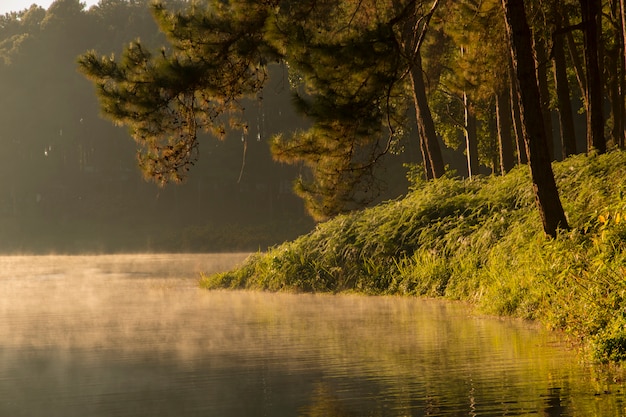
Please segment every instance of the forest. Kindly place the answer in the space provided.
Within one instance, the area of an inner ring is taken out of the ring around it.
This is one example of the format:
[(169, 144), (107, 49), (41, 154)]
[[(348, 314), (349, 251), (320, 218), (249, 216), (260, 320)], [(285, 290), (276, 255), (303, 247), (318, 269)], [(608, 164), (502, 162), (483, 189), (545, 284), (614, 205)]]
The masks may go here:
[[(178, 186), (161, 187), (144, 181), (136, 161), (136, 146), (126, 129), (115, 126), (102, 118), (93, 86), (78, 72), (77, 57), (93, 48), (110, 54), (119, 54), (126, 45), (138, 39), (154, 48), (166, 41), (154, 20), (147, 0), (104, 0), (88, 10), (77, 0), (57, 0), (46, 10), (37, 6), (0, 16), (0, 142), (2, 146), (0, 186), (0, 251), (10, 253), (160, 251), (208, 251), (257, 250), (309, 231), (313, 223), (304, 210), (302, 202), (291, 192), (291, 184), (299, 168), (273, 162), (265, 138), (286, 127), (306, 123), (290, 109), (288, 91), (277, 78), (267, 95), (267, 106), (251, 107), (250, 116), (260, 126), (258, 139), (249, 141), (242, 170), (243, 146), (240, 134), (221, 142), (206, 136), (202, 159), (187, 182)], [(172, 7), (184, 7), (187, 2), (171, 2)]]
[[(160, 184), (181, 183), (192, 177), (202, 158), (203, 132), (221, 141), (234, 132), (240, 133), (244, 147), (259, 131), (249, 114), (250, 106), (267, 106), (267, 94), (277, 77), (287, 81), (292, 108), (305, 124), (279, 130), (268, 138), (272, 159), (299, 168), (293, 189), (317, 224), (312, 232), (250, 257), (241, 269), (202, 278), (204, 287), (434, 296), (468, 301), (491, 313), (537, 320), (564, 331), (596, 361), (623, 361), (626, 357), (625, 272), (626, 240), (624, 179), (625, 51), (626, 28), (624, 0), (509, 0), (279, 1), (198, 1), (180, 9), (162, 2), (151, 5), (152, 13), (167, 41), (156, 48), (134, 40), (116, 57), (92, 49), (78, 57), (80, 71), (95, 84), (101, 112), (115, 124), (125, 126), (138, 145), (138, 162), (146, 178)], [(408, 182), (393, 180), (399, 162), (406, 168)], [(389, 200), (384, 193), (395, 188), (404, 196)]]
[(568, 334), (597, 361), (620, 361), (626, 359), (626, 206), (623, 182), (625, 165), (626, 29), (624, 0), (392, 0), (299, 1), (281, 0), (180, 1), (104, 0), (88, 10), (77, 0), (56, 0), (47, 11), (36, 6), (0, 17), (0, 140), (3, 144), (0, 218), (5, 252), (174, 251), (259, 250), (239, 270), (202, 278), (204, 287), (434, 296), (469, 301), (488, 312), (539, 320)]
[[(185, 229), (191, 218), (203, 224), (210, 218), (225, 223), (215, 212), (221, 210), (231, 223), (259, 224), (295, 216), (289, 223), (307, 222), (289, 190), (291, 180), (313, 219), (322, 220), (403, 193), (407, 183), (397, 176), (398, 165), (420, 163), (426, 179), (451, 174), (470, 178), (482, 174), (504, 174), (517, 164), (529, 164), (544, 228), (549, 235), (568, 228), (549, 163), (576, 154), (624, 147), (624, 8), (620, 1), (482, 1), (397, 1), (385, 6), (374, 2), (251, 2), (149, 3), (145, 1), (105, 0), (88, 10), (77, 0), (58, 0), (47, 11), (37, 6), (1, 17), (3, 132), (6, 154), (3, 210), (7, 232), (41, 241), (62, 223), (67, 237), (67, 225), (107, 223), (104, 218), (117, 210), (117, 224), (142, 221), (131, 217), (174, 218), (161, 224), (160, 231)], [(170, 182), (185, 182), (185, 187), (155, 189), (138, 182), (128, 134), (138, 143), (136, 155), (146, 177), (162, 186)], [(200, 140), (207, 155), (215, 155), (213, 171), (230, 155), (233, 162), (220, 173), (186, 175), (193, 165), (207, 166), (209, 156), (199, 158)], [(265, 201), (267, 213), (235, 213), (253, 193)], [(95, 83), (100, 104), (95, 103), (86, 82), (76, 72), (77, 56), (80, 71)], [(246, 182), (258, 163), (257, 172), (274, 178)], [(111, 126), (96, 116), (98, 112), (128, 131)], [(139, 189), (148, 194), (131, 207)], [(264, 144), (269, 141), (273, 163)], [(103, 235), (105, 227), (91, 233)]]
[(139, 160), (146, 176), (161, 184), (182, 181), (199, 158), (199, 130), (223, 139), (231, 130), (240, 131), (245, 144), (254, 126), (246, 117), (244, 100), (253, 100), (263, 105), (273, 63), (282, 64), (289, 80), (294, 108), (311, 123), (307, 128), (284, 129), (270, 139), (274, 160), (307, 167), (296, 180), (295, 191), (304, 201), (309, 213), (318, 221), (365, 206), (378, 198), (382, 183), (379, 166), (403, 150), (407, 143), (419, 146), (424, 176), (429, 179), (444, 176), (451, 161), (445, 161), (443, 148), (463, 152), (467, 160), (459, 174), (470, 178), (483, 173), (504, 174), (517, 164), (529, 164), (537, 202), (545, 232), (555, 238), (558, 229), (569, 229), (549, 163), (577, 153), (599, 152), (624, 146), (624, 98), (623, 5), (616, 1), (582, 0), (578, 2), (504, 1), (396, 1), (384, 5), (377, 2), (305, 2), (273, 1), (261, 2), (200, 2), (179, 10), (164, 3), (154, 3), (151, 11), (168, 41), (158, 52), (138, 41), (129, 44), (118, 59), (91, 51), (79, 58), (81, 71), (96, 84), (102, 111), (115, 123), (127, 126), (140, 147)]

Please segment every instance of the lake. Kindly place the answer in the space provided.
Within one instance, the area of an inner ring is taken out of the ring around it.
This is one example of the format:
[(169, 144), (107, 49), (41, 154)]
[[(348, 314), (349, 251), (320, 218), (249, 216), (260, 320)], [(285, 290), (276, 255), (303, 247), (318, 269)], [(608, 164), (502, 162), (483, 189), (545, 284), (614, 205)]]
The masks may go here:
[(208, 291), (196, 288), (199, 272), (224, 270), (244, 260), (245, 254), (193, 255), (0, 256), (0, 416), (4, 417), (235, 416), (616, 416), (625, 415), (624, 385), (618, 372), (583, 364), (576, 352), (562, 342), (563, 337), (531, 323), (480, 316), (461, 304), (407, 298)]

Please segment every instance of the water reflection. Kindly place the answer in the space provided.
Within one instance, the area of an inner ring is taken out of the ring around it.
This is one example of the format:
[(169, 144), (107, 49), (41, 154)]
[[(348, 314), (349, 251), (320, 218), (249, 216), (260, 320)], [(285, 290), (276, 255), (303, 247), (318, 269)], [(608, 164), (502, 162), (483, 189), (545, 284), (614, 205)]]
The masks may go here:
[(623, 389), (610, 372), (582, 367), (574, 353), (559, 347), (555, 336), (526, 323), (506, 321), (472, 315), (464, 306), (403, 298), (273, 294), (238, 292), (207, 292), (194, 287), (198, 271), (221, 269), (241, 260), (244, 254), (221, 257), (206, 255), (163, 255), (80, 257), (24, 257), (0, 258), (0, 416), (366, 416), (492, 416), (515, 415), (564, 416), (624, 416)]
[[(568, 393), (560, 387), (553, 387), (548, 389), (548, 394), (542, 397), (544, 401), (544, 409), (543, 415), (547, 417), (552, 417), (566, 415), (568, 410), (567, 411), (567, 406), (563, 402), (564, 398), (568, 397)], [(563, 391), (563, 397), (562, 394), (562, 389)]]

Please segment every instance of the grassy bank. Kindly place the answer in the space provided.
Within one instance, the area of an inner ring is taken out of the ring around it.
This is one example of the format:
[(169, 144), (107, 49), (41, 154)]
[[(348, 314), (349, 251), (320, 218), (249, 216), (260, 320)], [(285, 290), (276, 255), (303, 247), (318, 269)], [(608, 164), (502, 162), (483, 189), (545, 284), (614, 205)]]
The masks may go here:
[(553, 240), (546, 238), (542, 231), (527, 167), (520, 167), (503, 177), (490, 177), (471, 181), (446, 178), (429, 182), (416, 181), (407, 197), (357, 213), (338, 217), (320, 225), (312, 233), (253, 256), (239, 269), (221, 274), (203, 277), (201, 284), (207, 288), (245, 288), (274, 291), (357, 292), (368, 294), (389, 294), (437, 297), (469, 301), (486, 313), (539, 320), (556, 329), (562, 329), (581, 344), (596, 361), (618, 361), (626, 358), (626, 245), (626, 152), (615, 152), (600, 156), (577, 156), (554, 165), (563, 204), (572, 229)]

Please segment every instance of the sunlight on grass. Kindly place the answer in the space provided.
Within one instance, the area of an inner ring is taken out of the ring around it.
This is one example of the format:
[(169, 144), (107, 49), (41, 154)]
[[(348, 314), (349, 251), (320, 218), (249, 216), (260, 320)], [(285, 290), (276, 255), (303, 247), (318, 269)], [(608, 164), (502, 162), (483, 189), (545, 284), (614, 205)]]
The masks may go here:
[(427, 182), (416, 180), (408, 196), (357, 213), (341, 216), (319, 225), (312, 233), (253, 256), (240, 269), (217, 275), (204, 277), (200, 284), (206, 288), (245, 288), (275, 291), (350, 292), (438, 297), (470, 301), (486, 313), (540, 320), (552, 328), (563, 330), (584, 347), (594, 360), (611, 361), (626, 359), (626, 223), (623, 219), (626, 208), (623, 180), (626, 176), (626, 152), (613, 152), (605, 155), (576, 156), (555, 164), (555, 173), (566, 213), (572, 229), (552, 241), (544, 236), (535, 204), (528, 168), (520, 166), (502, 178), (494, 176), (470, 180), (446, 178)]

